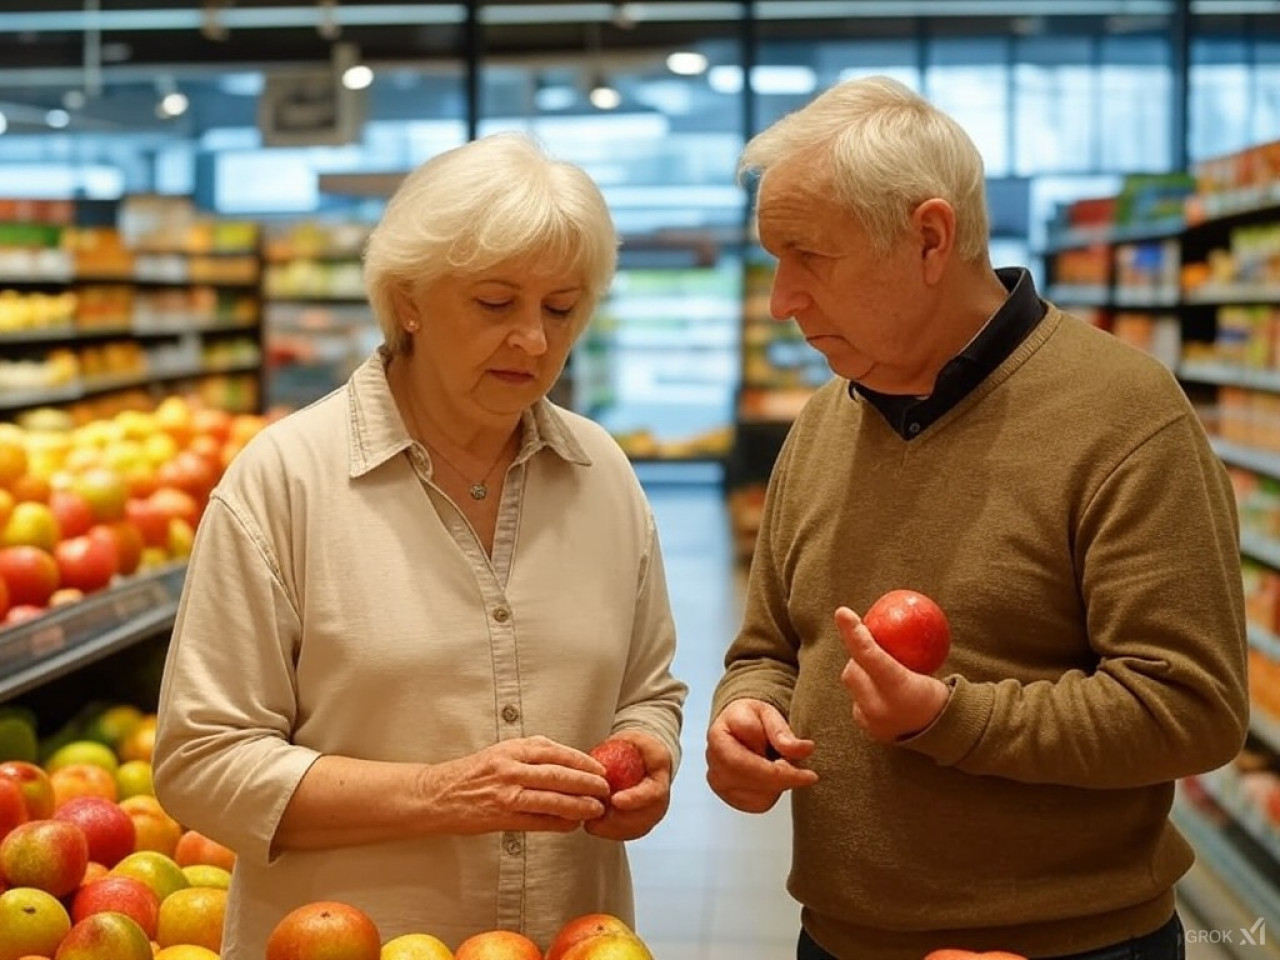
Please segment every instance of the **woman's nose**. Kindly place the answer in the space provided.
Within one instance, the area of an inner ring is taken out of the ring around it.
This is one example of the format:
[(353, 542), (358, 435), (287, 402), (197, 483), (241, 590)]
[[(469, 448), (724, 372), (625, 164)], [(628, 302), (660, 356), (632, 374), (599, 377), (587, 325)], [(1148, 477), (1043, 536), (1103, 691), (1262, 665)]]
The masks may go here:
[(529, 317), (521, 317), (512, 332), (509, 339), (511, 343), (531, 355), (540, 355), (547, 350), (547, 337), (541, 315)]

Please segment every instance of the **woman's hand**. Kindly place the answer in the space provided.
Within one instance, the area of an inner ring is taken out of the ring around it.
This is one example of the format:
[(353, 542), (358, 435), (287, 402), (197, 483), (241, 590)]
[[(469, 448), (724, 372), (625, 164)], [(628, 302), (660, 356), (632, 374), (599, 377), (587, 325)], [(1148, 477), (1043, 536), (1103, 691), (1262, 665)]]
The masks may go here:
[(715, 719), (708, 730), (706, 752), (708, 785), (723, 801), (742, 812), (761, 813), (771, 809), (784, 791), (812, 785), (819, 778), (815, 772), (795, 764), (812, 754), (814, 741), (797, 738), (787, 721), (775, 707), (763, 701), (743, 698), (730, 702)]
[(602, 817), (587, 821), (584, 826), (587, 832), (595, 836), (620, 841), (632, 840), (646, 835), (664, 816), (669, 806), (671, 778), (671, 757), (667, 747), (655, 737), (635, 729), (625, 729), (611, 735), (611, 738), (626, 740), (634, 744), (640, 752), (646, 769), (646, 776), (638, 785), (613, 794)]
[(610, 794), (602, 765), (588, 754), (540, 736), (503, 741), (469, 756), (424, 768), (422, 791), (433, 821), (433, 832), (471, 835), (499, 831), (540, 831), (567, 832), (577, 829), (583, 822), (601, 817)]

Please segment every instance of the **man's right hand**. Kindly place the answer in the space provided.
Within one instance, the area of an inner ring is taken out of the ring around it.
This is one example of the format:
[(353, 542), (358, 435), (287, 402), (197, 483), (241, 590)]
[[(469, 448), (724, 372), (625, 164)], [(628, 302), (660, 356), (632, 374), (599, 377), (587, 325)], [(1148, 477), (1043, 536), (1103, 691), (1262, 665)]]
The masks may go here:
[(751, 813), (761, 813), (771, 809), (784, 791), (812, 785), (818, 778), (816, 772), (797, 766), (795, 762), (808, 758), (814, 747), (813, 741), (797, 738), (780, 712), (770, 704), (755, 699), (738, 699), (727, 705), (715, 719), (708, 730), (706, 751), (708, 784), (719, 797), (735, 809)]

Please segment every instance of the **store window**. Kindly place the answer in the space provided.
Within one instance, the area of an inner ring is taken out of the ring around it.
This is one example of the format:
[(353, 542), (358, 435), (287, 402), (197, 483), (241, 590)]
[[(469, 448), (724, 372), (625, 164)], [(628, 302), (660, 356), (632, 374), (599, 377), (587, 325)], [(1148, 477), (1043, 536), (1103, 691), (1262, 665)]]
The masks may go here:
[[(481, 72), (479, 134), (518, 128), (534, 134), (557, 156), (582, 166), (601, 187), (622, 237), (618, 274), (609, 295), (576, 348), (555, 397), (605, 425), (635, 459), (694, 459), (723, 457), (731, 440), (734, 394), (739, 380), (742, 289), (741, 237), (747, 199), (734, 174), (743, 143), (742, 91), (726, 72), (740, 69), (739, 25), (718, 21), (688, 26), (687, 42), (664, 23), (591, 23), (578, 27), (579, 49), (531, 63), (529, 57), (503, 56), (509, 28), (497, 22), (486, 25), (486, 55)], [(729, 12), (740, 10), (737, 4), (721, 4)]]
[(1097, 73), (1093, 65), (1095, 44), (1091, 38), (1083, 36), (1034, 36), (1015, 40), (1013, 77), (1015, 146), (1014, 172), (1024, 176), (1046, 173), (1089, 172), (1097, 162), (1099, 102)]

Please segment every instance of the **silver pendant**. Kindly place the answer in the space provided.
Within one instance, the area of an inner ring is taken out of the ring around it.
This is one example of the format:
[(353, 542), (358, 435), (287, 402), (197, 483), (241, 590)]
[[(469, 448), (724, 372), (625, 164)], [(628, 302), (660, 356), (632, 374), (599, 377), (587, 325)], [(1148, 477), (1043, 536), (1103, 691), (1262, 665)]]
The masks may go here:
[(472, 499), (479, 501), (484, 500), (487, 496), (488, 492), (487, 487), (484, 483), (475, 483), (470, 488), (469, 492)]

